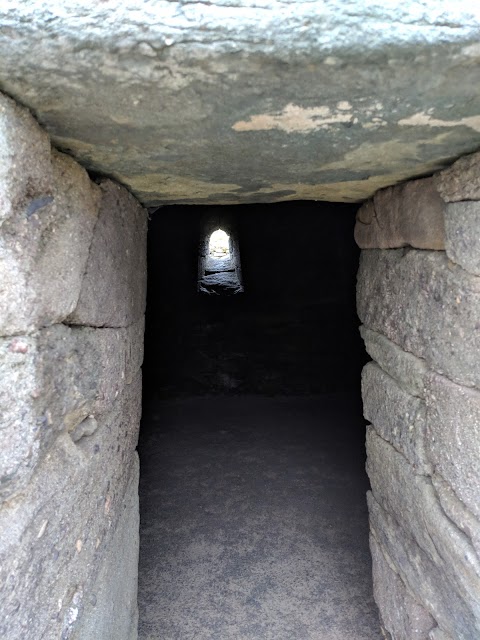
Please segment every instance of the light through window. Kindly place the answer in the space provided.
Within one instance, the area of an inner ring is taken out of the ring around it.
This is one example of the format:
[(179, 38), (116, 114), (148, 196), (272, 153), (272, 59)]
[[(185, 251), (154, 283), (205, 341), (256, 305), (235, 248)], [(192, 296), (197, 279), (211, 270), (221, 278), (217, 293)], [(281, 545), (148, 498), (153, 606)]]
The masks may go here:
[(225, 258), (230, 257), (229, 241), (229, 237), (226, 232), (220, 229), (218, 229), (211, 234), (209, 244), (209, 253), (211, 257), (218, 258)]

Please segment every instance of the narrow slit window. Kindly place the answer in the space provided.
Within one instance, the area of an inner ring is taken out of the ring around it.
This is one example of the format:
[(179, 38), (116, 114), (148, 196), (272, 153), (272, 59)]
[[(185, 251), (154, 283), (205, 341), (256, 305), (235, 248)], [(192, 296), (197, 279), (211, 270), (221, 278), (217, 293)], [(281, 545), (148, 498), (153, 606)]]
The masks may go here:
[(242, 292), (240, 262), (236, 240), (219, 227), (204, 239), (205, 252), (200, 261), (199, 285), (198, 290), (202, 293), (217, 295), (234, 295)]

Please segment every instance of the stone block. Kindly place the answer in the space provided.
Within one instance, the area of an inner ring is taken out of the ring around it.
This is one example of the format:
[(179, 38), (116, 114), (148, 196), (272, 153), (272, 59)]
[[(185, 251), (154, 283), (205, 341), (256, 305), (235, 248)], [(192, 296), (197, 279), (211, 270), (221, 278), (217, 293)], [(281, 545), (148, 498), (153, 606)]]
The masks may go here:
[(54, 205), (51, 218), (44, 221), (43, 230), (33, 267), (33, 285), (38, 298), (38, 312), (40, 324), (43, 325), (65, 319), (77, 306), (95, 225), (97, 221), (100, 190), (90, 179), (86, 171), (71, 158), (63, 154), (53, 153), (52, 162), (54, 178)]
[(480, 522), (458, 497), (450, 486), (438, 473), (434, 473), (432, 477), (432, 483), (442, 508), (447, 516), (467, 537), (471, 542), (479, 559), (480, 557)]
[(138, 472), (137, 466), (126, 493), (117, 525), (102, 562), (99, 573), (91, 589), (91, 596), (84, 600), (84, 610), (74, 637), (79, 640), (137, 640), (138, 616), (137, 596), (139, 537)]
[(364, 326), (360, 326), (360, 334), (364, 341), (366, 350), (371, 357), (375, 360), (384, 371), (396, 380), (401, 387), (408, 393), (415, 396), (420, 397), (424, 397), (424, 380), (428, 370), (424, 360), (418, 358), (412, 354), (405, 351), (383, 335)]
[(457, 382), (469, 386), (480, 386), (480, 333), (478, 329), (478, 319), (480, 315), (480, 279), (468, 273), (460, 267), (450, 262), (444, 252), (435, 252), (399, 249), (395, 250), (368, 250), (361, 253), (357, 285), (357, 309), (360, 319), (368, 328), (383, 334), (403, 349), (426, 361), (427, 366)]
[(77, 308), (70, 316), (69, 323), (105, 327), (125, 327), (139, 320), (144, 313), (146, 297), (146, 249), (147, 213), (125, 188), (109, 180), (105, 180), (100, 185), (102, 195), (99, 216), (95, 230)]
[(61, 432), (71, 432), (76, 439), (80, 431), (93, 428), (82, 423), (92, 416), (98, 421), (104, 413), (108, 413), (126, 386), (135, 379), (141, 364), (143, 348), (143, 320), (126, 329), (95, 329), (87, 327), (68, 327), (64, 325), (54, 325), (29, 336), (10, 337), (0, 340), (0, 407), (2, 415), (2, 429), (3, 445), (0, 451), (0, 499), (8, 498), (26, 486), (39, 461)]
[(369, 505), (371, 524), (376, 539), (388, 555), (402, 580), (418, 602), (422, 603), (441, 627), (458, 640), (465, 640), (480, 636), (480, 562), (470, 541), (461, 530), (445, 515), (431, 481), (428, 477), (416, 475), (404, 457), (370, 428), (367, 434), (367, 469), (371, 483), (373, 495), (369, 497)]
[(466, 200), (480, 200), (480, 153), (474, 153), (460, 158), (450, 167), (438, 173), (434, 177), (435, 185), (439, 193), (445, 202), (454, 202)]
[(70, 158), (62, 154), (54, 153), (48, 160), (51, 171), (51, 197), (32, 199), (26, 212), (18, 208), (3, 224), (0, 235), (0, 334), (7, 335), (29, 332), (39, 327), (63, 321), (76, 307), (80, 293), (82, 281), (98, 211), (98, 188), (91, 183), (86, 172)]
[(397, 573), (388, 562), (383, 551), (372, 533), (370, 539), (370, 547), (372, 555), (374, 597), (379, 610), (384, 629), (390, 633), (395, 640), (428, 640), (428, 634), (436, 625), (435, 621), (427, 610), (414, 599)]
[(450, 485), (456, 494), (478, 519), (480, 516), (480, 391), (458, 385), (441, 376), (433, 374), (428, 379), (426, 399), (427, 405), (427, 456), (437, 471)]
[(28, 110), (18, 105), (11, 99), (0, 93), (0, 228), (5, 220), (14, 215), (28, 216), (45, 202), (51, 199), (53, 192), (50, 153), (50, 142), (48, 136), (41, 128)]
[(412, 471), (425, 474), (430, 471), (425, 454), (425, 404), (423, 400), (404, 391), (395, 380), (374, 363), (368, 363), (362, 371), (362, 393), (365, 418), (374, 425), (376, 430), (382, 438), (391, 444), (407, 458), (413, 467)]
[(446, 223), (446, 251), (449, 258), (454, 262), (473, 274), (480, 276), (480, 202), (460, 202), (449, 204), (446, 208), (445, 225)]
[(409, 246), (421, 249), (443, 250), (445, 246), (444, 210), (445, 204), (436, 189), (432, 177), (409, 182), (377, 191), (373, 199), (361, 207), (357, 214), (354, 235), (358, 246), (363, 249), (381, 248), (386, 249)]
[(141, 378), (138, 374), (134, 381), (126, 387), (109, 414), (102, 417), (95, 432), (74, 443), (66, 433), (61, 434), (39, 464), (29, 486), (29, 490), (4, 503), (0, 509), (0, 598), (3, 615), (0, 619), (0, 636), (15, 640), (30, 638), (82, 638), (77, 633), (84, 612), (97, 600), (102, 601), (98, 591), (105, 585), (99, 576), (112, 573), (111, 562), (118, 563), (122, 560), (114, 558), (115, 533), (123, 516), (133, 518), (133, 523), (120, 525), (129, 527), (133, 537), (128, 546), (125, 569), (116, 574), (115, 594), (122, 592), (121, 601), (114, 606), (129, 606), (129, 613), (123, 612), (124, 619), (135, 619), (135, 606), (132, 600), (136, 582), (136, 574), (133, 564), (138, 542), (136, 530), (138, 514), (130, 505), (129, 515), (125, 512), (135, 489), (131, 488), (128, 505), (125, 500), (128, 487), (137, 485), (138, 461), (135, 451), (141, 407)]
[(0, 411), (1, 417), (0, 478), (0, 498), (25, 485), (39, 456), (39, 432), (42, 428), (41, 417), (32, 410), (36, 395), (38, 382), (36, 358), (36, 339), (30, 336), (0, 339)]
[(431, 631), (428, 637), (428, 640), (454, 640), (454, 638), (453, 638), (441, 629), (438, 627)]

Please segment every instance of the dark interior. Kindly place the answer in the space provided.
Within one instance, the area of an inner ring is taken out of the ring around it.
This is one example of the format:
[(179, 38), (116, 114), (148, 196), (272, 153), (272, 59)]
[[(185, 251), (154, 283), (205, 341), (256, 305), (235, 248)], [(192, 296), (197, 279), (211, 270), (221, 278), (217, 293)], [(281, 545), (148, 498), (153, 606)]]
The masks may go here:
[[(154, 212), (149, 225), (148, 264), (149, 269), (144, 372), (144, 393), (147, 401), (155, 395), (167, 396), (230, 393), (240, 394), (297, 395), (344, 391), (359, 391), (360, 371), (365, 359), (355, 308), (355, 283), (359, 252), (352, 238), (356, 206), (331, 203), (292, 202), (278, 204), (225, 207), (168, 206)], [(198, 254), (205, 218), (210, 215), (223, 216), (236, 227), (243, 275), (244, 293), (233, 296), (200, 295), (197, 291)]]
[[(294, 202), (285, 204), (226, 207), (165, 207), (151, 214), (148, 249), (149, 271), (144, 374), (144, 411), (140, 439), (141, 478), (140, 485), (141, 535), (139, 583), (140, 640), (153, 638), (211, 640), (308, 640), (313, 639), (380, 640), (378, 618), (373, 600), (368, 535), (364, 438), (365, 429), (360, 400), (360, 370), (366, 360), (355, 310), (355, 285), (359, 254), (353, 239), (355, 206), (328, 203)], [(225, 217), (238, 243), (245, 292), (229, 296), (203, 294), (197, 291), (199, 247), (204, 240), (205, 219)]]

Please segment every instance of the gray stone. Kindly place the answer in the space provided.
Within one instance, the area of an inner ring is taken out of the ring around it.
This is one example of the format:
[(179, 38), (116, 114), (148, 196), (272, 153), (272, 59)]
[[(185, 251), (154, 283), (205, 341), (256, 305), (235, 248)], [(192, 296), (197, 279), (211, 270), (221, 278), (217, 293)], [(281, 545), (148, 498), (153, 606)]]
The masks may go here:
[(454, 638), (453, 638), (438, 627), (434, 629), (433, 629), (428, 636), (429, 640), (454, 640)]
[(375, 537), (388, 554), (400, 576), (417, 601), (423, 604), (442, 628), (446, 630), (457, 640), (470, 640), (480, 634), (480, 561), (471, 543), (461, 530), (447, 517), (441, 507), (431, 481), (428, 477), (416, 475), (404, 457), (369, 427), (367, 435), (367, 469), (371, 483), (373, 495), (369, 499), (369, 505), (371, 524)]
[(365, 348), (368, 353), (380, 366), (384, 371), (394, 378), (403, 389), (409, 394), (420, 397), (424, 397), (424, 381), (428, 370), (424, 361), (410, 353), (406, 352), (397, 345), (383, 335), (364, 326), (360, 326), (360, 333), (365, 343)]
[(54, 204), (52, 215), (48, 220), (45, 209), (38, 212), (38, 217), (43, 219), (43, 231), (32, 267), (32, 283), (38, 299), (38, 322), (43, 325), (65, 319), (77, 306), (94, 229), (98, 216), (98, 206), (100, 195), (98, 187), (91, 182), (85, 170), (69, 157), (63, 154), (54, 153), (52, 157), (52, 167), (54, 179)]
[(391, 566), (375, 537), (372, 533), (370, 539), (370, 547), (372, 555), (374, 597), (379, 609), (384, 628), (396, 640), (428, 640), (428, 634), (436, 625), (435, 621), (427, 610), (417, 602), (408, 591), (398, 574)]
[(0, 94), (0, 226), (11, 216), (18, 213), (25, 215), (37, 204), (53, 196), (52, 176), (50, 157), (50, 141), (48, 136), (39, 126), (28, 110), (21, 107), (8, 97)]
[(104, 556), (99, 573), (90, 590), (90, 597), (84, 598), (84, 608), (83, 615), (75, 632), (75, 640), (136, 640), (138, 623), (137, 586), (139, 536), (138, 473), (138, 464), (136, 464), (120, 512), (119, 520)]
[(410, 181), (401, 185), (381, 190), (376, 193), (373, 200), (363, 205), (357, 214), (355, 229), (355, 239), (360, 248), (366, 249), (375, 248), (389, 249), (409, 246), (421, 249), (441, 250), (445, 248), (445, 232), (444, 213), (445, 205), (434, 185), (432, 177), (426, 179)]
[(459, 202), (449, 204), (446, 208), (446, 248), (447, 254), (452, 261), (458, 264), (471, 273), (480, 276), (480, 202)]
[(425, 360), (429, 367), (459, 383), (471, 386), (480, 386), (480, 333), (477, 328), (480, 311), (480, 279), (470, 274), (450, 262), (444, 252), (435, 252), (399, 249), (395, 250), (366, 250), (361, 253), (357, 290), (357, 309), (360, 319), (367, 327), (383, 334), (405, 350)]
[(451, 487), (438, 473), (434, 473), (432, 477), (432, 483), (438, 496), (441, 506), (446, 515), (469, 538), (477, 554), (480, 559), (480, 522), (457, 496)]
[(436, 187), (442, 198), (447, 202), (455, 202), (465, 200), (480, 200), (480, 153), (475, 153), (461, 158), (450, 167), (435, 176), (435, 181)]
[(203, 293), (217, 295), (234, 295), (243, 291), (235, 271), (220, 271), (208, 275), (204, 275), (199, 284), (200, 285), (199, 290)]
[[(48, 171), (50, 196), (30, 199), (28, 207), (23, 201), (17, 204), (1, 228), (0, 240), (0, 333), (7, 335), (29, 332), (38, 327), (63, 321), (76, 307), (94, 228), (97, 218), (98, 188), (91, 183), (84, 169), (67, 156), (56, 153), (51, 157), (40, 156), (39, 160), (46, 165), (44, 171)], [(23, 131), (22, 111), (16, 114), (16, 124), (25, 137), (30, 130)], [(38, 152), (33, 141), (33, 151)], [(7, 193), (8, 198), (15, 197)]]
[(374, 425), (379, 434), (390, 443), (408, 459), (416, 473), (427, 473), (430, 469), (426, 461), (425, 452), (425, 405), (424, 401), (407, 393), (397, 384), (395, 380), (374, 363), (369, 363), (364, 368), (362, 374), (362, 394), (365, 418)]
[[(36, 339), (29, 336), (0, 339), (0, 413), (2, 417), (1, 432), (2, 445), (0, 449), (0, 497), (4, 496), (27, 483), (40, 454), (39, 432), (42, 427), (40, 416), (36, 416), (32, 408), (37, 390), (38, 381), (36, 359)], [(41, 422), (37, 425), (37, 417)]]
[(69, 318), (69, 323), (105, 327), (125, 327), (140, 320), (145, 310), (146, 292), (146, 248), (147, 216), (146, 212), (126, 189), (108, 179), (100, 184), (102, 196), (98, 221), (95, 229), (81, 291), (77, 307)]
[(427, 454), (435, 469), (450, 485), (457, 495), (476, 517), (480, 519), (480, 391), (455, 384), (444, 377), (432, 374), (428, 380), (426, 397), (427, 409)]
[(38, 463), (61, 432), (71, 432), (74, 439), (80, 439), (79, 425), (92, 416), (97, 420), (110, 410), (127, 385), (134, 380), (141, 365), (143, 350), (143, 319), (128, 329), (98, 329), (55, 325), (30, 336), (19, 336), (0, 340), (0, 405), (2, 416), (2, 436), (4, 444), (0, 450), (0, 497), (4, 499), (25, 488)]
[(4, 0), (0, 41), (0, 87), (31, 108), (52, 135), (55, 146), (69, 150), (84, 166), (119, 179), (146, 205), (165, 202), (230, 203), (306, 199), (364, 201), (378, 189), (446, 166), (451, 160), (480, 146), (480, 99), (477, 89), (479, 11), (475, 4), (464, 5), (445, 0), (427, 6), (420, 0), (380, 3), (339, 0), (285, 2), (281, 0), (192, 2), (159, 0), (154, 9), (148, 0), (127, 3), (116, 0), (88, 5), (88, 10), (57, 11), (52, 5), (24, 0)]
[[(76, 638), (83, 640), (78, 631), (88, 603), (95, 598), (104, 606), (100, 589), (106, 589), (121, 596), (120, 602), (110, 606), (115, 611), (129, 603), (128, 610), (122, 611), (122, 620), (134, 622), (136, 577), (134, 562), (138, 540), (136, 530), (126, 549), (127, 556), (124, 570), (111, 576), (121, 559), (114, 557), (115, 533), (123, 515), (128, 486), (137, 482), (138, 463), (135, 451), (141, 407), (141, 379), (139, 374), (117, 400), (110, 414), (102, 416), (96, 431), (74, 443), (66, 433), (61, 434), (39, 464), (29, 486), (29, 490), (4, 503), (0, 512), (0, 599), (2, 606), (0, 621), (0, 635), (10, 640)], [(130, 515), (134, 517), (129, 530), (135, 529), (137, 514), (130, 508)], [(118, 637), (134, 638), (133, 634)], [(124, 536), (120, 527), (118, 537)], [(104, 581), (111, 578), (110, 586)]]

